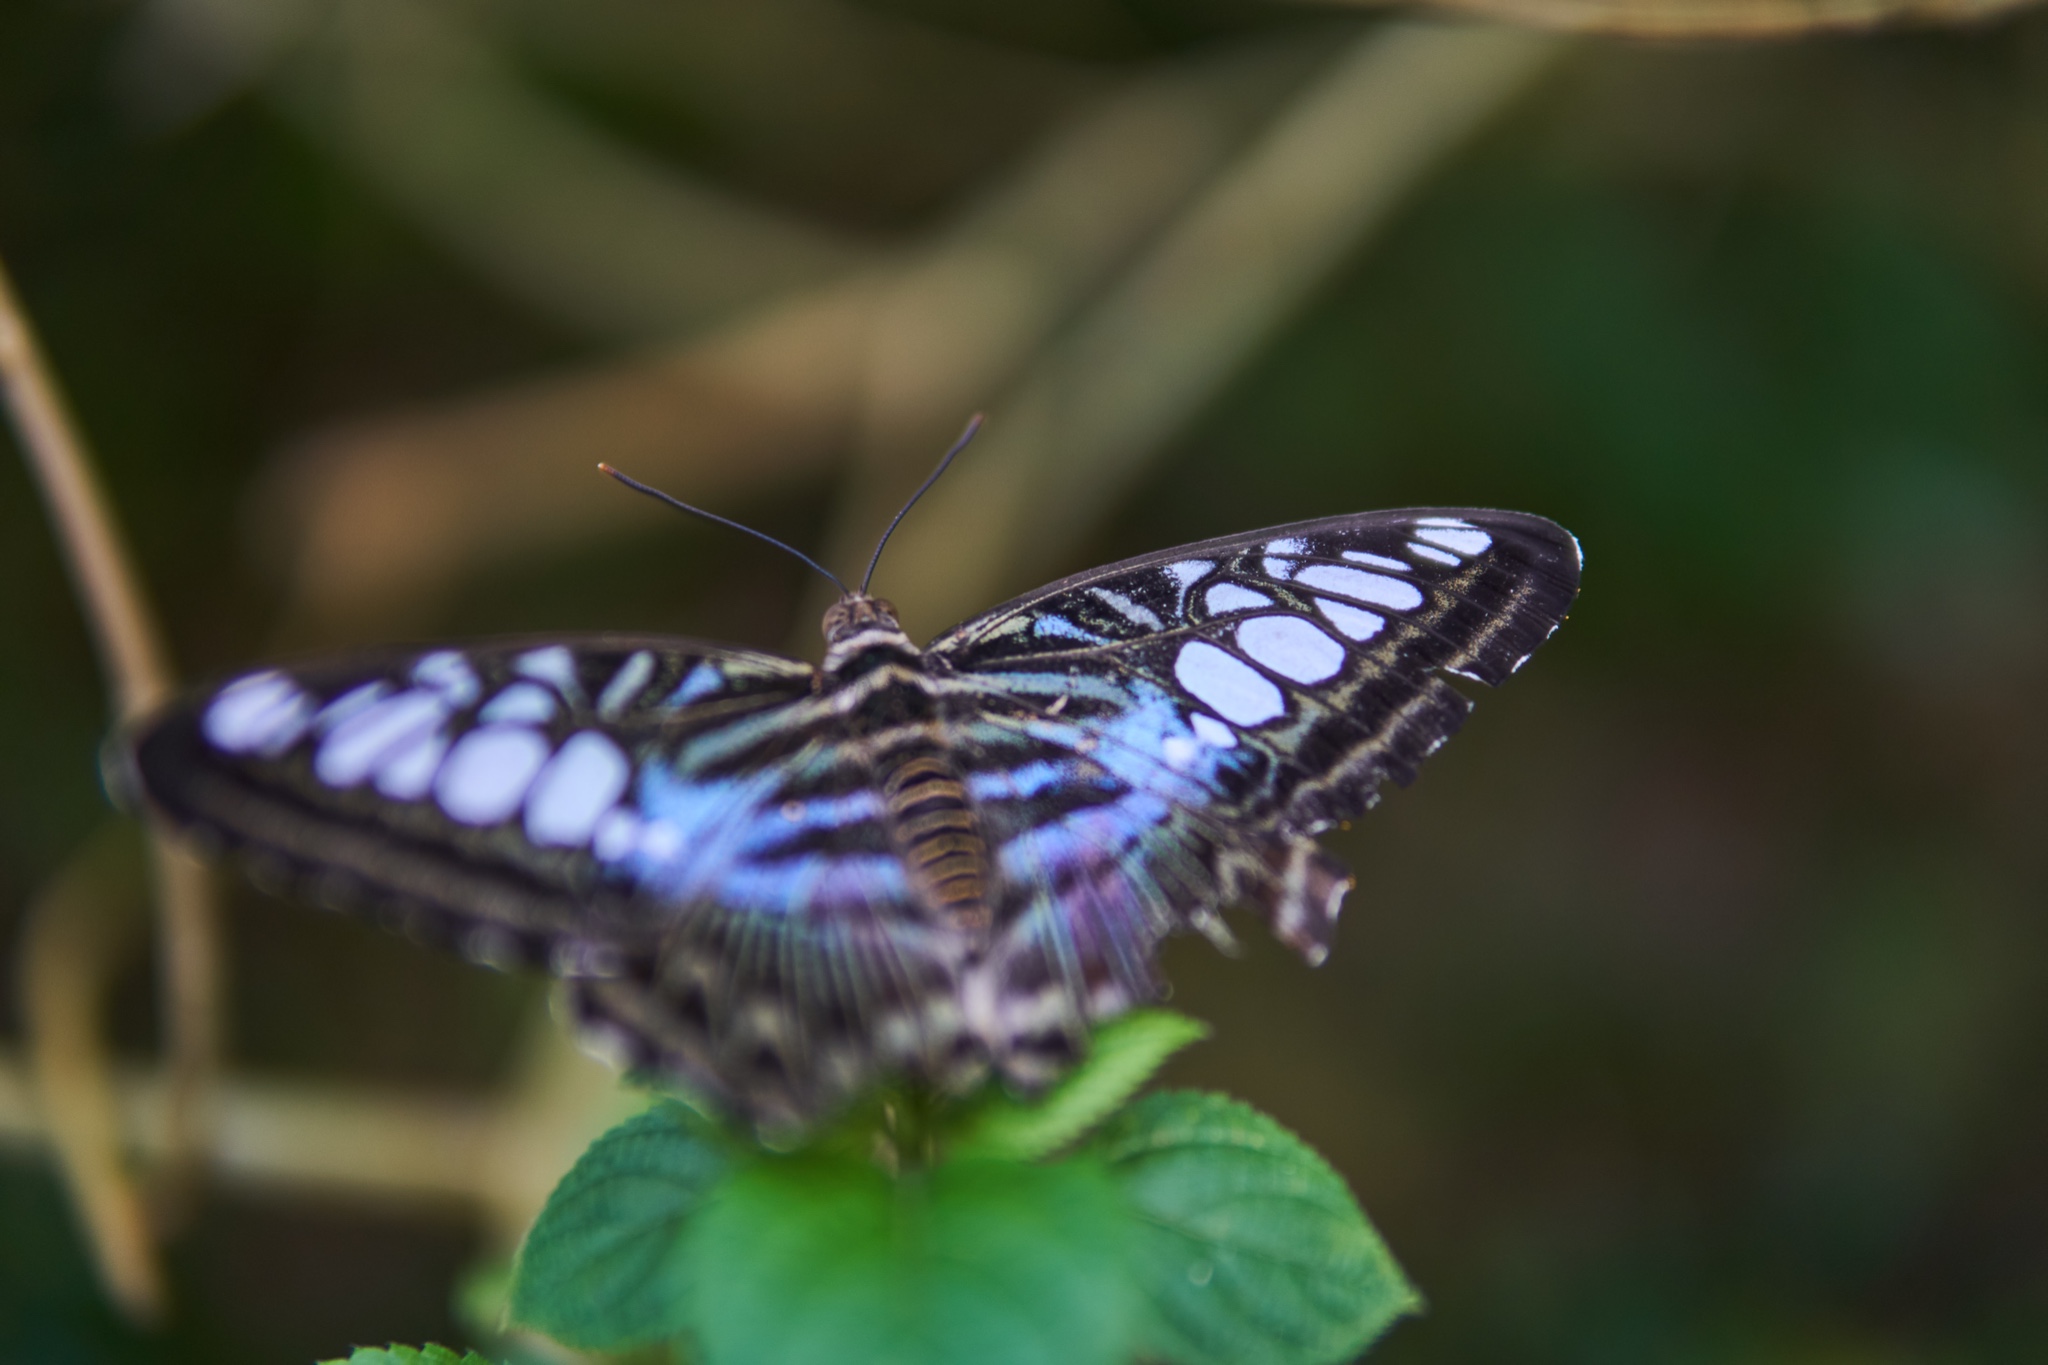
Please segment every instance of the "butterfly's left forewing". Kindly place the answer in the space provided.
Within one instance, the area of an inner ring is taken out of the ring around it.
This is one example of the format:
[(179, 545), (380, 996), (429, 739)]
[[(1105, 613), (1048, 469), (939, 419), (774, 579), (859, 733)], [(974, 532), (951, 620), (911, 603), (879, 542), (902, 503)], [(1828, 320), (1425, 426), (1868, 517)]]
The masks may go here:
[(359, 905), (490, 959), (569, 953), (578, 943), (656, 933), (625, 882), (605, 876), (606, 865), (632, 850), (637, 794), (650, 774), (694, 737), (744, 724), (809, 695), (810, 669), (773, 656), (673, 640), (603, 638), (392, 652), (251, 673), (172, 707), (142, 725), (128, 746), (133, 777), (153, 808), (196, 836), (243, 852), (259, 876), (300, 885), (324, 902)]

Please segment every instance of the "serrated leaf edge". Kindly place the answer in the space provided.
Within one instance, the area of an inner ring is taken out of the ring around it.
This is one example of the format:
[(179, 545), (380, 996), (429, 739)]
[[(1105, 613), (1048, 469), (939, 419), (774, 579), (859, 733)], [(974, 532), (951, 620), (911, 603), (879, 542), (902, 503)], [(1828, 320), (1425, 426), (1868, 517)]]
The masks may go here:
[[(1381, 1324), (1358, 1343), (1356, 1354), (1361, 1356), (1401, 1319), (1426, 1312), (1427, 1302), (1412, 1284), (1346, 1181), (1319, 1151), (1280, 1121), (1236, 1097), (1212, 1090), (1179, 1089), (1152, 1093), (1138, 1103), (1165, 1104), (1176, 1100), (1208, 1102), (1258, 1120), (1260, 1131), (1251, 1134), (1231, 1126), (1225, 1116), (1192, 1120), (1170, 1126), (1148, 1128), (1143, 1141), (1125, 1142), (1115, 1130), (1099, 1135), (1088, 1149), (1114, 1173), (1120, 1163), (1172, 1148), (1190, 1146), (1189, 1136), (1205, 1132), (1233, 1135), (1229, 1141), (1194, 1139), (1202, 1145), (1273, 1155), (1277, 1158), (1306, 1157), (1319, 1177), (1313, 1184), (1338, 1195), (1348, 1211), (1358, 1216), (1371, 1243), (1366, 1259), (1384, 1259), (1401, 1290), (1400, 1301)], [(1135, 1206), (1131, 1216), (1198, 1244), (1218, 1245), (1215, 1239)], [(1297, 1264), (1272, 1255), (1237, 1248), (1236, 1253), (1285, 1268)], [(1308, 1197), (1313, 1186), (1279, 1196), (1328, 1210), (1329, 1204)]]

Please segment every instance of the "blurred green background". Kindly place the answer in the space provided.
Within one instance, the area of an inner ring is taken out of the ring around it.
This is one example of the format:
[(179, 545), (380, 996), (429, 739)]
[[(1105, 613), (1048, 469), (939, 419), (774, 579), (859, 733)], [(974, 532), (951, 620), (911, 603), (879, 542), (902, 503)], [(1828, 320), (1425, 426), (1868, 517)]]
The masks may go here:
[[(945, 619), (1089, 563), (1276, 521), (1414, 503), (1516, 506), (1565, 522), (1586, 546), (1585, 592), (1567, 627), (1408, 789), (1332, 844), (1361, 874), (1333, 961), (1311, 973), (1247, 924), (1245, 960), (1172, 944), (1174, 1004), (1218, 1026), (1170, 1078), (1238, 1093), (1294, 1127), (1338, 1164), (1431, 1304), (1374, 1361), (1843, 1365), (2048, 1359), (2048, 36), (2048, 12), (1968, 30), (1685, 45), (1547, 37), (1468, 67), (1430, 47), (1346, 76), (1373, 43), (1482, 44), (1499, 35), (1241, 0), (475, 0), (434, 5), (20, 0), (0, 7), (0, 247), (95, 445), (181, 666), (194, 677), (341, 640), (632, 626), (782, 648), (815, 635), (802, 569), (742, 538), (629, 508), (589, 471), (604, 458), (844, 562), (973, 407), (992, 413), (979, 465), (877, 586)], [(503, 1246), (464, 1203), (218, 1181), (167, 1251), (176, 1311), (164, 1332), (138, 1333), (103, 1306), (47, 1157), (21, 1131), (0, 1148), (0, 1361), (305, 1362), (362, 1341), (464, 1339), (452, 1286)], [(508, 1085), (543, 985), (489, 974), (238, 886), (228, 896), (232, 1074), (486, 1098)], [(0, 1060), (18, 1059), (20, 910), (107, 817), (94, 762), (106, 720), (98, 669), (32, 486), (12, 456), (0, 467)], [(851, 279), (895, 279), (975, 231), (1009, 246), (1062, 242), (1044, 279), (970, 252), (871, 310), (836, 351), (783, 324)], [(1133, 92), (1160, 91), (1125, 158), (1040, 184), (1032, 213), (1004, 198)], [(1258, 177), (1276, 129), (1315, 151), (1317, 99), (1353, 90), (1412, 157), (1341, 146)], [(1310, 207), (1208, 255), (1173, 252), (1237, 194), (1264, 212), (1297, 188)], [(115, 1040), (138, 1060), (153, 1048), (151, 971), (140, 957), (116, 987)], [(982, 534), (981, 514), (1017, 547), (948, 582), (946, 532)], [(647, 359), (723, 351), (747, 362), (665, 390)], [(1296, 274), (1216, 321), (1204, 303), (1276, 270)], [(1374, 211), (1311, 202), (1346, 185), (1382, 188)], [(349, 485), (392, 521), (367, 527), (335, 491)], [(545, 429), (503, 473), (493, 441)], [(824, 399), (804, 388), (834, 363), (852, 376)], [(1444, 115), (1430, 91), (1459, 82), (1466, 115)], [(404, 482), (445, 458), (454, 490)]]

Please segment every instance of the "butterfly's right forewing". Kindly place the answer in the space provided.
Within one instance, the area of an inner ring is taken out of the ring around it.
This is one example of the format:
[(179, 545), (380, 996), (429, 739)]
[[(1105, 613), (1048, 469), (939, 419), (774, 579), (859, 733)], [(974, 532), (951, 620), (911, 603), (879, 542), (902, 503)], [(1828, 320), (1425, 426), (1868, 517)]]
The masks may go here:
[(1464, 719), (1472, 703), (1439, 674), (1499, 684), (1560, 624), (1578, 589), (1579, 546), (1565, 530), (1540, 517), (1475, 509), (1422, 508), (1334, 517), (1179, 547), (1075, 575), (982, 615), (934, 642), (928, 654), (960, 690), (979, 693), (960, 729), (973, 743), (992, 849), (1008, 875), (991, 995), (1005, 1006), (1004, 1033), (1020, 1051), (1040, 1032), (1054, 1058), (1082, 1019), (1113, 1013), (1150, 994), (1157, 941), (1187, 924), (1216, 930), (1215, 911), (1232, 900), (1261, 908), (1281, 938), (1315, 962), (1326, 954), (1349, 876), (1312, 836), (1369, 808), (1384, 780), (1405, 783)]

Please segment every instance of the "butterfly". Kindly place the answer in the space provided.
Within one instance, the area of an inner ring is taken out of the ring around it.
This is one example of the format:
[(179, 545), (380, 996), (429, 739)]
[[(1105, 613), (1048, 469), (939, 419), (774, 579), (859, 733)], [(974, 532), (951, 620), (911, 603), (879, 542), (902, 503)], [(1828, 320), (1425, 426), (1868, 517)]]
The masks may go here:
[(1417, 509), (1332, 517), (1185, 545), (1077, 574), (986, 612), (918, 648), (885, 600), (849, 588), (825, 615), (823, 665), (691, 639), (610, 635), (399, 650), (250, 672), (173, 704), (127, 736), (126, 779), (160, 818), (199, 842), (239, 852), (258, 881), (365, 914), (489, 964), (541, 966), (562, 979), (585, 1036), (762, 1128), (803, 1128), (891, 1077), (961, 1093), (993, 1075), (1026, 1092), (1043, 1087), (1085, 1051), (1091, 1024), (1159, 996), (1158, 944), (1185, 928), (1228, 943), (1222, 908), (1249, 906), (1312, 965), (1324, 959), (1351, 877), (1314, 836), (1370, 808), (1384, 780), (1406, 785), (1472, 705), (1443, 675), (1500, 684), (1558, 627), (1579, 588), (1580, 552), (1574, 537), (1543, 517), (1494, 510)]

